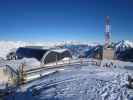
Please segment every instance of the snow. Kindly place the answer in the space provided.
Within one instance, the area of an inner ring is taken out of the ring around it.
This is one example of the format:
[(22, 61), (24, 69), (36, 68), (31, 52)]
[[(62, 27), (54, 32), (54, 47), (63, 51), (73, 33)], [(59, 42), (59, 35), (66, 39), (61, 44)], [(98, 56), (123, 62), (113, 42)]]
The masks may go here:
[(43, 48), (47, 48), (53, 46), (54, 44), (55, 43), (47, 42), (30, 42), (16, 41), (0, 41), (0, 57), (1, 57), (5, 58), (8, 53), (13, 50), (14, 50), (19, 47), (28, 46), (43, 46)]
[(124, 50), (128, 48), (133, 48), (133, 42), (132, 42), (128, 40), (123, 40), (117, 43), (115, 48), (117, 49), (115, 50), (121, 50), (119, 51)]
[(50, 50), (52, 51), (60, 53), (64, 53), (62, 52), (69, 50), (67, 49), (53, 49), (55, 50)]
[(51, 74), (57, 71), (43, 71), (38, 74), (37, 73), (35, 74), (30, 75), (25, 78), (27, 81), (31, 81), (44, 76)]
[[(127, 85), (127, 75), (129, 74), (133, 75), (133, 73), (130, 69), (126, 69), (125, 66), (130, 65), (128, 66), (133, 66), (133, 63), (127, 62), (109, 60), (105, 60), (101, 63), (103, 64), (113, 62), (114, 65), (109, 68), (107, 67), (91, 65), (92, 64), (84, 65), (77, 65), (73, 64), (73, 66), (65, 66), (62, 71), (57, 69), (55, 70), (51, 70), (55, 73), (49, 73), (41, 78), (37, 79), (32, 82), (22, 86), (19, 90), (15, 95), (16, 96), (13, 97), (17, 99), (11, 99), (14, 98), (9, 95), (9, 96), (7, 100), (17, 100), (18, 98), (22, 98), (18, 100), (24, 100), (28, 98), (30, 100), (131, 100), (133, 97), (133, 91), (127, 88), (126, 83)], [(116, 65), (117, 66), (116, 68), (112, 67)]]
[[(48, 70), (44, 72), (43, 71), (40, 79), (40, 75), (34, 75), (30, 77), (28, 77), (29, 79), (39, 78), (37, 79), (22, 86), (16, 88), (16, 90), (14, 94), (9, 94), (3, 99), (8, 100), (132, 100), (133, 98), (133, 91), (132, 89), (128, 89), (126, 85), (128, 84), (127, 77), (129, 75), (133, 75), (133, 63), (129, 62), (125, 62), (116, 60), (104, 60), (101, 62), (101, 66), (92, 65), (91, 63), (82, 64), (78, 63), (79, 64), (73, 62), (77, 61), (80, 62), (80, 59), (72, 61), (69, 62), (74, 63), (75, 64), (68, 65), (64, 65), (64, 67), (57, 69)], [(31, 44), (31, 45), (35, 45), (34, 43), (28, 43), (19, 41), (17, 42), (5, 41), (1, 41), (0, 44), (0, 57), (5, 57), (6, 55), (10, 50), (11, 49), (16, 48), (21, 46), (25, 46)], [(16, 68), (22, 63), (24, 63), (32, 68), (33, 66), (35, 67), (40, 65), (40, 62), (33, 58), (29, 59), (25, 58), (21, 60), (7, 61), (1, 58), (0, 61), (0, 65), (1, 67), (7, 64), (11, 65), (15, 68), (16, 66)], [(112, 62), (113, 64), (109, 67), (102, 67), (106, 64), (110, 64)], [(126, 42), (125, 43), (131, 45), (129, 46), (133, 47), (132, 43)], [(36, 43), (36, 45), (43, 45), (42, 43)], [(64, 62), (67, 61), (67, 59), (64, 59)], [(62, 64), (63, 62), (59, 62), (57, 63)], [(53, 44), (48, 44), (49, 46)], [(91, 61), (94, 59), (89, 59)], [(87, 62), (89, 60), (87, 59), (86, 59)], [(3, 85), (2, 83), (0, 86)]]
[(7, 54), (10, 50), (11, 49), (16, 48), (20, 46), (24, 46), (26, 44), (23, 42), (19, 42), (21, 41), (16, 42), (8, 41), (0, 41), (0, 57), (1, 57), (5, 58)]
[[(3, 66), (7, 65), (10, 66), (16, 73), (18, 71), (20, 66), (22, 66), (23, 63), (24, 65), (24, 70), (29, 70), (35, 68), (40, 68), (40, 62), (34, 58), (24, 58), (20, 60), (3, 61), (2, 65), (0, 63), (0, 66)], [(4, 63), (5, 61), (5, 65)]]
[(24, 58), (21, 60), (25, 65), (32, 66), (40, 66), (40, 61), (36, 60), (38, 59), (32, 58)]

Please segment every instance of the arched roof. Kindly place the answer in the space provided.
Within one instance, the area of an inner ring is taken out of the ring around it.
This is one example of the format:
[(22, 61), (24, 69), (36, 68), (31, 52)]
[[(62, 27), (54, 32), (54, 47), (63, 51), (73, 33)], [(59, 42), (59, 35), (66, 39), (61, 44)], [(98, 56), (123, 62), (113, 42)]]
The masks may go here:
[(56, 50), (50, 50), (46, 53), (45, 54), (42, 59), (42, 63), (45, 64), (58, 61), (62, 59), (67, 57), (72, 58), (72, 56), (69, 50), (67, 49), (60, 49)]

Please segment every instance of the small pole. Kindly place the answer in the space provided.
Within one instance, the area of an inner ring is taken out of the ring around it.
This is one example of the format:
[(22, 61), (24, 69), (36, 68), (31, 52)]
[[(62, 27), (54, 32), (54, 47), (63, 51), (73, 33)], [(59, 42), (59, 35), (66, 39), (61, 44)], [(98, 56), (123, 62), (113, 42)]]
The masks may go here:
[(56, 55), (56, 66), (57, 64), (57, 53)]
[(21, 77), (20, 82), (23, 83), (24, 81), (24, 69), (25, 63), (22, 63), (21, 69), (20, 72), (21, 73), (20, 76)]
[(128, 75), (128, 77), (129, 87), (132, 88), (132, 79), (130, 75)]
[(72, 58), (69, 58), (68, 62), (69, 60), (69, 65), (70, 63), (70, 59)]
[(80, 58), (80, 64), (83, 64), (82, 58)]

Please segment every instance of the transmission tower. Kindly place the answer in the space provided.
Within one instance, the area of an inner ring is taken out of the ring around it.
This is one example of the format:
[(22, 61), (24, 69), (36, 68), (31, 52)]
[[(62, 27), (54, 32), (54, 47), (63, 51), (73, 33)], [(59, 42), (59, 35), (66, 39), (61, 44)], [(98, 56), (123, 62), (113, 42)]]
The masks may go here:
[(110, 45), (111, 39), (110, 40), (111, 36), (111, 31), (110, 18), (109, 16), (106, 16), (105, 23), (105, 47), (108, 47)]

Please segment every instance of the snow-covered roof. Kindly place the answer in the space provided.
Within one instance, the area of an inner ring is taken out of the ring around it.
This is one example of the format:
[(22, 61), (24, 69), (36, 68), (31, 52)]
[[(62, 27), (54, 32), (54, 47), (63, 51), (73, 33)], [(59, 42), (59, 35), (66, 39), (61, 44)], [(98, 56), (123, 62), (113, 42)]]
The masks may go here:
[(52, 49), (54, 50), (50, 50), (56, 52), (61, 53), (65, 51), (68, 51), (68, 49)]
[(13, 71), (17, 72), (18, 71), (20, 66), (22, 66), (23, 63), (25, 65), (24, 70), (29, 70), (35, 68), (40, 67), (40, 62), (34, 58), (24, 58), (21, 60), (14, 60), (10, 61), (5, 65), (8, 65)]

